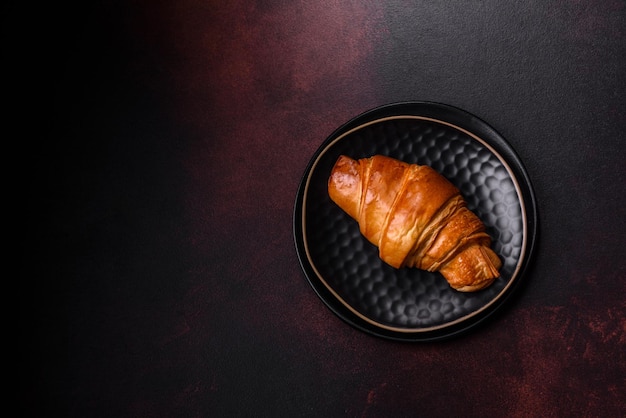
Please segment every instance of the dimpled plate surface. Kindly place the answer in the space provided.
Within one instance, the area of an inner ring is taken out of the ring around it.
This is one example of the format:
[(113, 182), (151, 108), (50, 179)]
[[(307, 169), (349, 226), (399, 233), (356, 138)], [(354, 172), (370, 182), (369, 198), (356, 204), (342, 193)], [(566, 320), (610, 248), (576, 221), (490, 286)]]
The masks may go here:
[[(329, 308), (347, 322), (364, 331), (386, 338), (413, 341), (437, 340), (457, 335), (476, 326), (503, 304), (517, 286), (530, 258), (536, 234), (536, 212), (532, 188), (520, 160), (505, 140), (483, 121), (460, 109), (436, 103), (412, 102), (384, 106), (360, 115), (337, 130), (322, 144), (307, 167), (298, 192), (294, 214), (294, 235), (299, 258), (307, 279)], [(378, 249), (361, 235), (358, 224), (329, 199), (327, 188), (328, 178), (336, 159), (343, 154), (356, 159), (382, 154), (410, 163), (431, 166), (458, 187), (471, 210), (482, 220), (493, 240), (492, 247), (502, 260), (501, 277), (484, 291), (464, 293), (453, 290), (441, 275), (413, 268), (394, 269), (378, 258)]]

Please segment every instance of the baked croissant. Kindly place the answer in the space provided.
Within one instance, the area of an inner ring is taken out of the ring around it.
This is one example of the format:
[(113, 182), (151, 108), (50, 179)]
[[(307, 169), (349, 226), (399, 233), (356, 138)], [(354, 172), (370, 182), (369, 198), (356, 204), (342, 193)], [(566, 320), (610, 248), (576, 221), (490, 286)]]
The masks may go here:
[(358, 222), (361, 233), (379, 249), (379, 257), (394, 268), (413, 267), (433, 272), (438, 270), (454, 289), (465, 292), (477, 291), (489, 285), (499, 276), (500, 260), (490, 247), (492, 241), (479, 218), (466, 207), (466, 203), (455, 186), (429, 166), (410, 164), (385, 156), (378, 155), (368, 158), (356, 160), (340, 155), (331, 173), (328, 184), (329, 197), (344, 211)]

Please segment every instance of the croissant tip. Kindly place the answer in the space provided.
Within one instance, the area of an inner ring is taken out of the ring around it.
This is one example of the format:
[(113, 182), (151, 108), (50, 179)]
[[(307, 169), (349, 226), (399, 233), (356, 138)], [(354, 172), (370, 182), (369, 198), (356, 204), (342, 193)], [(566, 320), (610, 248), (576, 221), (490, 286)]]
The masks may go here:
[(492, 278), (492, 279), (487, 280), (477, 283), (475, 283), (471, 285), (467, 285), (455, 288), (453, 287), (456, 290), (460, 292), (475, 292), (484, 289), (488, 287), (494, 282), (496, 278)]
[(481, 290), (491, 285), (500, 276), (499, 269), (501, 263), (498, 257), (490, 248), (479, 245), (474, 245), (467, 248), (450, 261), (448, 264), (439, 270), (452, 288), (461, 292), (473, 292)]

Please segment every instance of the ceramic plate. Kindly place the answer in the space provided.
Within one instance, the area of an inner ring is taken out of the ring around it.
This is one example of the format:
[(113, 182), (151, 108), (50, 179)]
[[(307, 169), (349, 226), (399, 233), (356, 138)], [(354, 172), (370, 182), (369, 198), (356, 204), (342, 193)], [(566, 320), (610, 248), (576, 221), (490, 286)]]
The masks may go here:
[[(536, 238), (537, 218), (534, 196), (528, 176), (518, 156), (504, 138), (482, 120), (458, 108), (436, 103), (413, 102), (387, 105), (367, 112), (344, 124), (327, 138), (313, 156), (305, 171), (298, 191), (294, 213), (294, 236), (298, 255), (306, 277), (317, 294), (328, 307), (343, 320), (361, 330), (380, 337), (408, 341), (430, 341), (453, 337), (474, 328), (503, 306), (517, 288), (529, 263)], [(327, 185), (331, 169), (341, 154), (357, 159), (382, 154), (410, 163), (431, 166), (458, 187), (471, 210), (482, 220), (493, 240), (492, 247), (502, 260), (501, 276), (487, 289), (471, 293), (458, 292), (451, 288), (441, 275), (413, 268), (396, 269), (384, 263), (378, 256), (378, 249), (361, 235), (357, 222), (344, 213), (328, 196)]]

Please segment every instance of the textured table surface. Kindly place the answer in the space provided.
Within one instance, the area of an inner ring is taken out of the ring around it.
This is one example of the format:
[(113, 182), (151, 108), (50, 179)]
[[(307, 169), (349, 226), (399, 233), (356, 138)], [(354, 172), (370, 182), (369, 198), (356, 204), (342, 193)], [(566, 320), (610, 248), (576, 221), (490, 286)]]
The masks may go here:
[[(626, 417), (626, 100), (626, 1), (557, 0), (517, 2), (405, 1), (159, 1), (114, 1), (45, 5), (24, 10), (8, 6), (5, 18), (6, 67), (21, 76), (5, 80), (20, 92), (12, 108), (20, 123), (14, 142), (20, 144), (20, 200), (25, 208), (24, 232), (19, 238), (18, 347), (20, 351), (19, 402), (26, 415), (82, 417), (327, 416)], [(360, 332), (333, 314), (315, 294), (298, 263), (292, 229), (294, 204), (300, 179), (313, 153), (337, 127), (362, 112), (384, 104), (412, 100), (435, 101), (459, 107), (484, 119), (507, 139), (525, 164), (535, 191), (540, 222), (537, 252), (520, 291), (497, 316), (469, 334), (445, 342), (412, 344), (389, 341)]]

